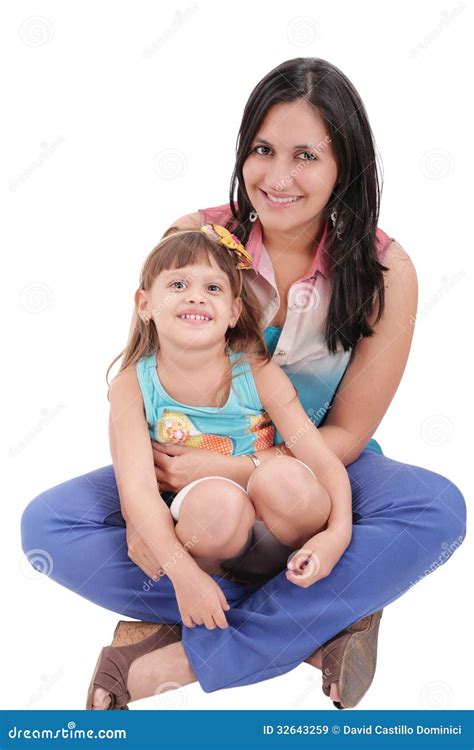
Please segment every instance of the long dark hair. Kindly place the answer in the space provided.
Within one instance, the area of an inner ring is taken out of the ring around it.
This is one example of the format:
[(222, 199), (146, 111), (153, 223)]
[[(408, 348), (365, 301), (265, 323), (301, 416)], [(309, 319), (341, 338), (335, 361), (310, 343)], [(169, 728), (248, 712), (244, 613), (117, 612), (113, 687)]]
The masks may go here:
[[(328, 222), (329, 231), (325, 248), (326, 265), (333, 285), (326, 324), (325, 338), (329, 351), (333, 354), (341, 345), (345, 351), (351, 350), (360, 338), (373, 335), (374, 331), (369, 321), (377, 302), (378, 308), (375, 324), (382, 317), (384, 306), (384, 284), (383, 271), (389, 270), (378, 261), (376, 247), (376, 233), (382, 184), (374, 139), (362, 100), (352, 84), (340, 70), (326, 61), (316, 58), (296, 58), (283, 63), (268, 73), (255, 87), (245, 107), (237, 141), (236, 160), (230, 187), (230, 202), (232, 216), (227, 226), (245, 244), (248, 239), (252, 225), (249, 221), (249, 214), (253, 208), (246, 193), (242, 170), (257, 132), (270, 108), (279, 103), (303, 99), (313, 106), (324, 120), (338, 167), (337, 183), (329, 200), (322, 213), (322, 222)], [(335, 227), (329, 217), (335, 209), (337, 217)]]

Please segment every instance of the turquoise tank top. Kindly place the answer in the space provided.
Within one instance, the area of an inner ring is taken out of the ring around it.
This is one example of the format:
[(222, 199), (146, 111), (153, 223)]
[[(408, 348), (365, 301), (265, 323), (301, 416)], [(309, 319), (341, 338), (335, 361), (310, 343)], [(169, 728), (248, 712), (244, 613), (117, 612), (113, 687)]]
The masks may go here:
[(180, 444), (219, 452), (228, 455), (242, 455), (269, 448), (274, 444), (275, 428), (261, 402), (250, 365), (245, 361), (234, 364), (242, 354), (238, 352), (230, 352), (229, 356), (233, 377), (229, 396), (225, 405), (221, 407), (209, 406), (194, 406), (181, 403), (172, 398), (162, 386), (157, 370), (156, 353), (140, 359), (136, 365), (137, 376), (143, 399), (150, 436), (158, 442)]

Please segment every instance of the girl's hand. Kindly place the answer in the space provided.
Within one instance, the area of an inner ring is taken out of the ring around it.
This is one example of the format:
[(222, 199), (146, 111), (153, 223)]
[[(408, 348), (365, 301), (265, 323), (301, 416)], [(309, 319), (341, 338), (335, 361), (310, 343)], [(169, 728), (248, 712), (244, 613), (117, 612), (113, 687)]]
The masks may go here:
[(286, 575), (287, 580), (294, 584), (303, 588), (307, 588), (317, 581), (328, 576), (343, 554), (349, 543), (339, 537), (334, 530), (325, 530), (311, 538), (304, 547), (294, 552), (288, 561)]
[(154, 549), (149, 543), (149, 529), (144, 529), (143, 535), (141, 528), (136, 526), (130, 518), (126, 519), (126, 537), (128, 552), (128, 557), (145, 573), (148, 578), (156, 581), (159, 577), (158, 573), (161, 567), (155, 556)]
[(222, 590), (214, 579), (208, 573), (197, 567), (184, 579), (177, 580), (173, 579), (176, 597), (183, 624), (188, 627), (204, 624), (209, 629), (221, 628), (226, 629), (228, 625), (224, 612), (231, 609)]
[(207, 476), (225, 476), (225, 469), (229, 457), (222, 454), (202, 449), (172, 444), (162, 445), (152, 440), (152, 445), (156, 476), (160, 490), (175, 492), (179, 491), (183, 486), (197, 479)]

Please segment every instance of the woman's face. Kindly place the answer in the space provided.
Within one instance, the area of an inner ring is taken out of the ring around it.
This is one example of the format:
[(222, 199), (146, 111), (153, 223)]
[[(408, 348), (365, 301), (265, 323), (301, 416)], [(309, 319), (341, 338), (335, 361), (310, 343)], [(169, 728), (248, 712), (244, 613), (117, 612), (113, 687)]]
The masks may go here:
[(331, 145), (329, 134), (321, 117), (303, 98), (294, 102), (274, 105), (268, 112), (251, 145), (251, 150), (243, 166), (243, 174), (245, 187), (251, 203), (256, 211), (265, 230), (294, 234), (306, 231), (314, 234), (320, 227), (319, 215), (329, 200), (336, 182), (338, 169)]

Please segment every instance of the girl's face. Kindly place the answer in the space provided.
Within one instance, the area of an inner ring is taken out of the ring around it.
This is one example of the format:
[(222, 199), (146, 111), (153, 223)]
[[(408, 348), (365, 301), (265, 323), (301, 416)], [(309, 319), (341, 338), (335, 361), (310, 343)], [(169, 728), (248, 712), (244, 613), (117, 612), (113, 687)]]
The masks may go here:
[(139, 312), (152, 317), (158, 333), (161, 349), (166, 341), (187, 349), (199, 348), (223, 342), (228, 326), (235, 326), (241, 312), (242, 304), (241, 297), (234, 299), (228, 277), (211, 257), (210, 266), (205, 263), (189, 265), (179, 269), (171, 269), (161, 272), (148, 292), (139, 289), (137, 301)]
[(332, 149), (328, 132), (322, 119), (310, 104), (302, 99), (294, 102), (277, 104), (269, 110), (251, 145), (251, 151), (243, 166), (243, 174), (246, 190), (251, 203), (257, 212), (264, 230), (293, 234), (318, 231), (320, 223), (319, 215), (329, 200), (337, 180), (338, 168)]

